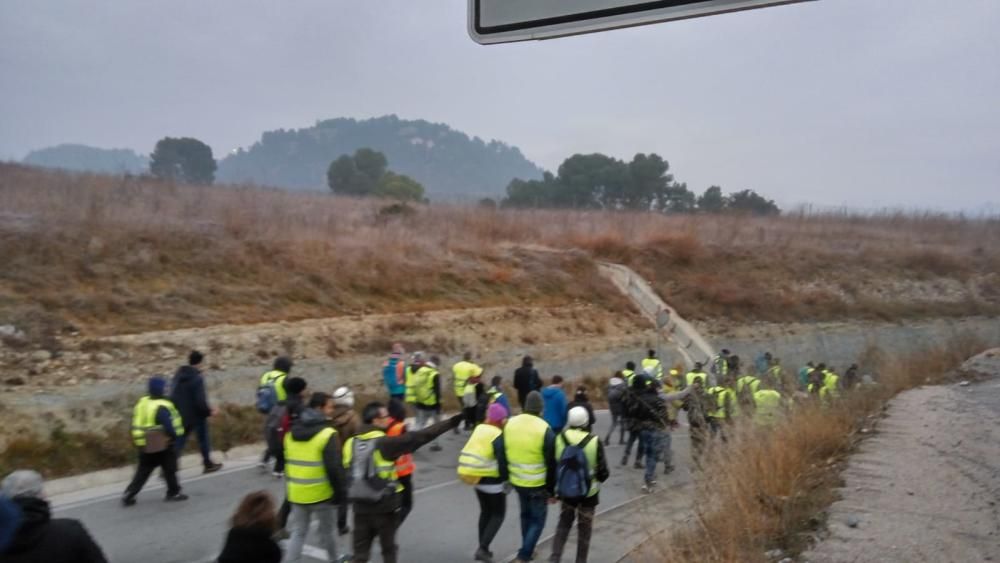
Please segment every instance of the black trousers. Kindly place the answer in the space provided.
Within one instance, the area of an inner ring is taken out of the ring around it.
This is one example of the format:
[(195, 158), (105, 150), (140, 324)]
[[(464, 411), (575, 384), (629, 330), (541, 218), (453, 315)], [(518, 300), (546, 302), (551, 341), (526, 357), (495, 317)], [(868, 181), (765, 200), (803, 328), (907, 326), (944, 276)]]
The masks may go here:
[(395, 543), (395, 538), (398, 525), (398, 512), (393, 512), (366, 514), (359, 514), (355, 510), (354, 519), (353, 542), (353, 556), (352, 561), (356, 563), (365, 563), (369, 561), (371, 556), (371, 548), (376, 536), (379, 540), (382, 553), (383, 563), (397, 563), (397, 547)]
[(399, 482), (403, 487), (401, 494), (401, 508), (398, 517), (398, 526), (402, 525), (408, 515), (412, 511), (413, 503), (413, 474), (398, 477)]
[(134, 497), (139, 493), (151, 475), (157, 468), (161, 468), (163, 476), (167, 484), (167, 496), (171, 497), (180, 493), (181, 489), (176, 476), (177, 468), (177, 457), (173, 447), (168, 447), (165, 451), (154, 453), (139, 453), (138, 464), (135, 475), (125, 491), (126, 497)]
[(586, 563), (588, 556), (594, 517), (597, 504), (597, 496), (577, 501), (562, 501), (561, 510), (556, 532), (553, 543), (553, 548), (551, 560), (559, 561), (564, 547), (577, 515), (580, 514), (577, 525), (578, 535), (577, 544), (576, 563)]
[(475, 490), (480, 508), (480, 513), (478, 525), (478, 533), (479, 547), (489, 553), (489, 547), (502, 525), (505, 518), (506, 504), (506, 495), (502, 493), (490, 494)]

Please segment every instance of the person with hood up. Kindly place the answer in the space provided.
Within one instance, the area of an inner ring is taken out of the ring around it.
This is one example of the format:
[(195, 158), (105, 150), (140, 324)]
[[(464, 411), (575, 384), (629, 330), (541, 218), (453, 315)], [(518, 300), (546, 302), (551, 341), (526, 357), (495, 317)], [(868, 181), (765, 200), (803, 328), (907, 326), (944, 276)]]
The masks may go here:
[(188, 499), (187, 495), (182, 494), (177, 478), (177, 458), (173, 443), (177, 436), (184, 433), (181, 416), (171, 401), (164, 396), (166, 385), (165, 379), (155, 375), (148, 382), (148, 395), (140, 398), (134, 408), (131, 429), (133, 442), (138, 451), (138, 463), (135, 475), (123, 494), (122, 504), (127, 507), (136, 504), (135, 498), (155, 469), (160, 467), (167, 486), (165, 501), (183, 501)]
[(518, 395), (519, 406), (524, 409), (527, 395), (532, 391), (539, 391), (542, 387), (542, 382), (538, 372), (533, 365), (533, 360), (531, 356), (524, 356), (521, 367), (515, 370), (513, 383)]
[(21, 519), (10, 544), (0, 558), (5, 563), (107, 563), (103, 552), (80, 521), (73, 519), (51, 518), (51, 509), (43, 494), (43, 481), (40, 474), (31, 470), (18, 470), (5, 477), (0, 486), (0, 494), (8, 498), (20, 511)]
[(510, 483), (517, 492), (519, 501), (522, 542), (515, 563), (531, 562), (538, 541), (544, 528), (547, 515), (547, 502), (554, 497), (557, 465), (555, 454), (555, 435), (548, 423), (542, 418), (544, 403), (538, 391), (531, 391), (525, 399), (524, 412), (509, 419), (503, 430), (505, 453)]
[(332, 400), (325, 393), (316, 393), (310, 401), (310, 408), (303, 409), (283, 439), (286, 467), (287, 497), (291, 507), (288, 525), (290, 534), (286, 557), (286, 561), (296, 563), (301, 560), (304, 543), (309, 530), (310, 522), (314, 517), (318, 520), (317, 532), (321, 545), (328, 553), (331, 561), (337, 560), (334, 532), (335, 504), (343, 504), (346, 499), (346, 482), (337, 432), (329, 425), (328, 414), (332, 412)]
[(335, 390), (332, 396), (333, 404), (333, 409), (331, 417), (331, 421), (338, 434), (338, 436), (342, 442), (357, 433), (360, 426), (360, 421), (358, 416), (354, 409), (354, 393), (347, 387), (342, 386)]
[(401, 343), (396, 342), (392, 346), (392, 351), (389, 357), (383, 364), (383, 380), (391, 399), (404, 400), (406, 389), (406, 363), (403, 358), (405, 351)]
[(626, 384), (619, 370), (608, 382), (607, 398), (610, 412), (612, 419), (611, 426), (605, 439), (605, 445), (610, 445), (611, 439), (617, 427), (619, 430), (619, 445), (625, 444), (625, 434), (628, 424), (625, 418), (625, 403), (627, 392)]
[(576, 389), (574, 396), (573, 401), (568, 404), (567, 409), (567, 415), (573, 408), (578, 406), (584, 408), (588, 414), (588, 421), (584, 429), (589, 434), (592, 430), (596, 422), (596, 418), (593, 407), (589, 399), (586, 388), (581, 386)]
[[(399, 482), (402, 486), (401, 495), (401, 505), (398, 524), (401, 525), (413, 508), (413, 474), (415, 470), (415, 466), (412, 454), (404, 454), (395, 460), (396, 470)], [(394, 399), (388, 403), (387, 409), (392, 420), (386, 432), (386, 436), (401, 436), (407, 432), (405, 405), (400, 401)]]
[[(461, 423), (463, 416), (459, 414), (426, 428), (407, 432), (399, 436), (388, 436), (386, 432), (393, 421), (384, 403), (374, 402), (365, 406), (362, 412), (362, 426), (358, 435), (347, 439), (343, 447), (343, 464), (350, 479), (350, 496), (354, 511), (353, 554), (351, 561), (355, 563), (366, 563), (370, 559), (372, 543), (378, 536), (384, 563), (397, 563), (396, 533), (399, 525), (398, 512), (401, 505), (401, 492), (395, 462), (401, 455), (410, 454)], [(369, 474), (369, 469), (374, 470), (374, 475)]]
[(184, 447), (189, 436), (194, 432), (198, 440), (203, 463), (203, 473), (210, 473), (220, 470), (224, 465), (211, 461), (208, 419), (218, 411), (209, 406), (204, 380), (200, 367), (204, 358), (202, 353), (196, 350), (188, 355), (188, 364), (180, 367), (175, 374), (171, 384), (171, 400), (179, 412), (184, 424), (184, 433), (178, 436), (175, 442), (175, 446), (178, 457), (182, 454)]
[(563, 390), (563, 379), (559, 374), (552, 377), (552, 383), (543, 389), (541, 393), (544, 405), (543, 417), (549, 424), (553, 430), (557, 434), (562, 431), (566, 424), (567, 408), (567, 400), (565, 392)]

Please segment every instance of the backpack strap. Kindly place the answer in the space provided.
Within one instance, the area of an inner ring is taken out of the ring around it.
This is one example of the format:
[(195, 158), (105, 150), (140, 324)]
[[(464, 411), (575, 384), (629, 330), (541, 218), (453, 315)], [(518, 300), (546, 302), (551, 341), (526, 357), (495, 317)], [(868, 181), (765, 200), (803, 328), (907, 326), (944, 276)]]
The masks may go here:
[(582, 450), (584, 449), (595, 436), (593, 433), (589, 433), (578, 445), (578, 447)]

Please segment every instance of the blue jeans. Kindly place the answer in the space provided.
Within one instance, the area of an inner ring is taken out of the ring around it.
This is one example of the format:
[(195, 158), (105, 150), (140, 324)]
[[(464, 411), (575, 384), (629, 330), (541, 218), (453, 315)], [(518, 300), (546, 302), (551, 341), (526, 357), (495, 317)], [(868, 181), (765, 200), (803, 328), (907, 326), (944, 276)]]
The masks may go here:
[(175, 441), (175, 448), (179, 459), (186, 444), (187, 439), (191, 436), (192, 432), (196, 433), (204, 465), (208, 466), (212, 463), (210, 456), (211, 449), (210, 445), (207, 419), (197, 419), (192, 428), (185, 428), (185, 432), (182, 436), (178, 436)]
[(656, 467), (659, 460), (660, 447), (662, 431), (658, 430), (645, 429), (640, 431), (639, 442), (640, 440), (640, 449), (644, 451), (645, 455), (645, 472), (644, 479), (647, 484), (654, 481)]
[(518, 552), (517, 558), (524, 561), (532, 560), (536, 545), (543, 531), (547, 515), (547, 495), (543, 489), (528, 489), (517, 487), (520, 509), (522, 545)]

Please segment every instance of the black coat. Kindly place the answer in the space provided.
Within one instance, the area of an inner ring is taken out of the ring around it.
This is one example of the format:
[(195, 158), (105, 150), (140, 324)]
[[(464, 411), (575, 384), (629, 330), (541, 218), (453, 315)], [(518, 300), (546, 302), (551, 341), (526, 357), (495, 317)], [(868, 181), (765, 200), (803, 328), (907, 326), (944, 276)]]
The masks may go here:
[(515, 388), (522, 396), (534, 390), (540, 390), (543, 386), (537, 370), (530, 365), (526, 365), (515, 370), (514, 379), (513, 383)]
[(207, 400), (203, 376), (196, 367), (186, 365), (180, 367), (173, 378), (171, 385), (171, 399), (182, 418), (186, 429), (192, 428), (198, 421), (208, 418), (212, 412)]
[(228, 533), (223, 550), (218, 559), (217, 563), (281, 563), (282, 553), (279, 546), (272, 538), (271, 532), (265, 529), (255, 528), (232, 528)]
[(100, 548), (78, 520), (68, 519), (51, 519), (48, 502), (36, 498), (18, 497), (13, 500), (21, 507), (23, 519), (11, 545), (0, 559), (5, 563), (103, 563), (107, 562)]

